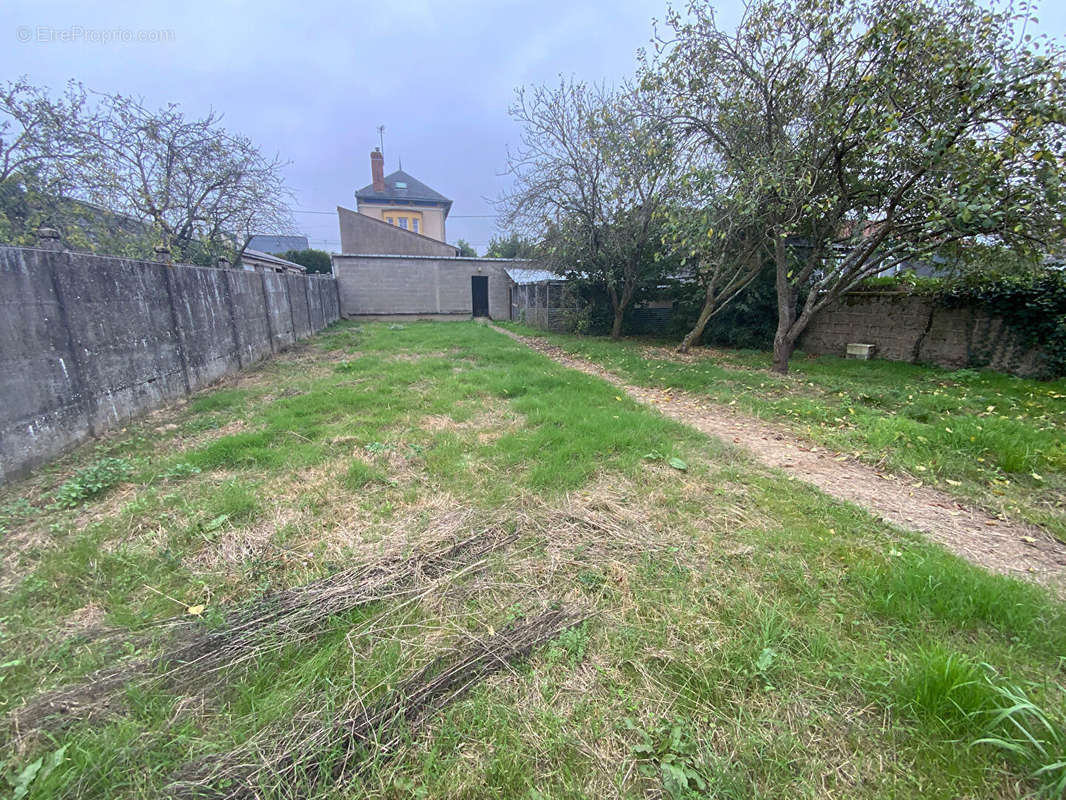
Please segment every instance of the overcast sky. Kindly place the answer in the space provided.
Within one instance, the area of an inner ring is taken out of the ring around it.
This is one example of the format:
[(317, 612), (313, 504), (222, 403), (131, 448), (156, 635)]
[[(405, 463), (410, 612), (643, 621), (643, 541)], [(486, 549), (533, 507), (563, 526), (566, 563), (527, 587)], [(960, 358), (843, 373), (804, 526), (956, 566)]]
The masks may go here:
[[(28, 77), (30, 82), (58, 89), (71, 77), (96, 90), (137, 95), (153, 106), (176, 101), (192, 116), (214, 109), (223, 112), (226, 126), (253, 139), (264, 151), (290, 161), (286, 177), (297, 198), (296, 223), (316, 247), (335, 251), (339, 246), (335, 205), (355, 206), (354, 191), (370, 182), (369, 152), (378, 142), (377, 125), (385, 124), (386, 173), (398, 166), (454, 201), (447, 227), (449, 241), (465, 238), (481, 253), (496, 230), (492, 202), (506, 186), (506, 153), (520, 135), (506, 113), (516, 86), (557, 81), (560, 74), (590, 81), (617, 82), (633, 72), (637, 50), (650, 42), (654, 19), (662, 20), (668, 0), (545, 0), (536, 3), (499, 0), (410, 0), (406, 2), (203, 2), (192, 0), (180, 3), (0, 0), (0, 78)], [(1066, 34), (1066, 3), (1044, 3), (1039, 30), (1059, 38)], [(722, 20), (732, 26), (739, 17), (740, 0), (717, 3)]]

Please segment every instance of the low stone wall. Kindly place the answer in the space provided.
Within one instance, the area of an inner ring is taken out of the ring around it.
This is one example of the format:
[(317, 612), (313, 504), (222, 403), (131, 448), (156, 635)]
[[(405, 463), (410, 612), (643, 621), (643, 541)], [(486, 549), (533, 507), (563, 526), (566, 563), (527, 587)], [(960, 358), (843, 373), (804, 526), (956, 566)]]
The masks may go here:
[(829, 306), (812, 321), (798, 343), (800, 349), (810, 353), (844, 356), (847, 343), (876, 344), (875, 357), (912, 363), (927, 363), (951, 369), (984, 367), (1025, 377), (1041, 376), (1045, 370), (1042, 350), (1024, 346), (1001, 318), (978, 308), (947, 308), (939, 305), (931, 298), (899, 292), (871, 293), (850, 293)]
[(336, 281), (327, 277), (212, 269), (25, 248), (0, 247), (0, 482), (11, 479), (96, 434), (196, 390), (288, 346), (340, 318)]

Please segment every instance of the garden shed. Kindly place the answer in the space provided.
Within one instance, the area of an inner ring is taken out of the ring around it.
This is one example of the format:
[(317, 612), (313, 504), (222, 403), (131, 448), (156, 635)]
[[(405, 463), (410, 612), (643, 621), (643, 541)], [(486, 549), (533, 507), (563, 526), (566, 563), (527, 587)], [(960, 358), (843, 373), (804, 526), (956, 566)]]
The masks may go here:
[(511, 279), (510, 316), (512, 320), (550, 330), (562, 330), (570, 327), (578, 304), (564, 277), (545, 269), (523, 268), (509, 268), (505, 271)]

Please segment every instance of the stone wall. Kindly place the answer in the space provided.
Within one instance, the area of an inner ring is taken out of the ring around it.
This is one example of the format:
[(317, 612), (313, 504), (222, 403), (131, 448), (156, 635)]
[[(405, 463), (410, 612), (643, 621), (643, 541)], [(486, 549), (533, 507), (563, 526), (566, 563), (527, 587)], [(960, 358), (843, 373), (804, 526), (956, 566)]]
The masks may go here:
[(342, 254), (333, 256), (333, 270), (337, 280), (342, 315), (346, 317), (418, 316), (425, 317), (470, 317), (472, 313), (471, 276), (488, 276), (489, 316), (497, 321), (510, 318), (510, 289), (512, 282), (505, 268), (529, 266), (530, 262), (517, 260), (455, 257), (447, 258), (418, 256)]
[(212, 269), (25, 248), (0, 247), (0, 483), (13, 478), (84, 440), (217, 380), (288, 346), (339, 318), (339, 301), (335, 280), (327, 277)]
[(1040, 376), (1045, 372), (1043, 352), (1024, 346), (1001, 318), (977, 308), (944, 308), (931, 298), (896, 292), (876, 293), (850, 293), (829, 306), (813, 319), (798, 343), (800, 349), (808, 353), (844, 356), (847, 343), (876, 344), (875, 357), (912, 363), (928, 363), (951, 369), (985, 367), (1026, 377)]

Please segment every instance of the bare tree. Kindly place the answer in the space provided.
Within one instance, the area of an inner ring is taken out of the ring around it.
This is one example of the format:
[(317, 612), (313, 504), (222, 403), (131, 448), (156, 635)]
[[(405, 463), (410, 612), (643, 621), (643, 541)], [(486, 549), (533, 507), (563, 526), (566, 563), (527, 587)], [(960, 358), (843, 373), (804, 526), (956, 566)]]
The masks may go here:
[(558, 271), (601, 285), (610, 299), (613, 315), (611, 337), (620, 338), (624, 316), (640, 289), (656, 279), (659, 270), (657, 256), (659, 215), (672, 189), (673, 149), (670, 131), (643, 107), (654, 98), (630, 88), (615, 92), (564, 79), (555, 90), (543, 87), (519, 91), (510, 115), (523, 126), (522, 148), (509, 156), (509, 170), (515, 179), (514, 189), (501, 200), (505, 225), (541, 240), (547, 260)]
[(174, 103), (153, 112), (134, 99), (119, 95), (106, 95), (101, 98), (102, 113), (92, 132), (101, 157), (81, 173), (82, 184), (91, 199), (113, 210), (150, 222), (157, 230), (164, 243), (186, 258), (197, 248), (229, 253), (239, 258), (252, 234), (265, 231), (285, 233), (293, 229), (289, 207), (292, 197), (281, 176), (283, 161), (264, 156), (247, 137), (231, 133), (221, 127), (221, 116), (213, 111), (201, 119), (188, 119)]

